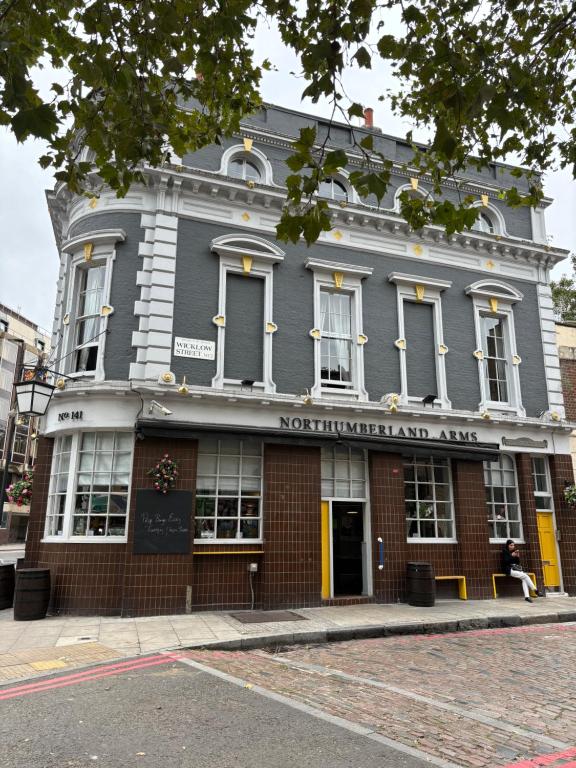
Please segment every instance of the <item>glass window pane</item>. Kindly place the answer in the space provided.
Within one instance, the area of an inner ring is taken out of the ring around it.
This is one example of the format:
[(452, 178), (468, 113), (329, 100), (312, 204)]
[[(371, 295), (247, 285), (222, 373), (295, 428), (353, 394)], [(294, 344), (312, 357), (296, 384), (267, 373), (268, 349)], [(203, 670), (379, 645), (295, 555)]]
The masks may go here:
[(238, 519), (222, 519), (218, 518), (217, 523), (217, 538), (221, 538), (225, 539), (232, 538), (237, 538), (238, 523)]
[(322, 480), (321, 491), (322, 497), (327, 498), (334, 496), (334, 485), (332, 481), (328, 480)]
[(225, 456), (220, 456), (220, 462), (219, 471), (221, 475), (233, 475), (238, 476), (240, 472), (240, 460), (239, 456), (235, 457)]
[(84, 451), (93, 451), (96, 441), (96, 433), (84, 433), (82, 437), (81, 450)]
[(215, 498), (196, 497), (196, 517), (213, 517), (215, 514), (215, 505), (216, 501)]
[(240, 440), (224, 439), (226, 440), (220, 440), (220, 452), (221, 456), (231, 456), (240, 455)]
[(240, 534), (241, 538), (254, 539), (259, 538), (259, 519), (251, 519), (247, 518), (240, 521)]
[(256, 441), (244, 440), (242, 442), (242, 452), (243, 456), (260, 457), (261, 460), (262, 454), (262, 444)]
[(111, 494), (110, 498), (109, 507), (109, 513), (112, 515), (126, 515), (127, 511), (127, 498), (125, 495)]
[(358, 481), (356, 480), (351, 482), (351, 496), (354, 498), (365, 498), (366, 494), (365, 483), (364, 481)]
[(195, 538), (201, 538), (206, 539), (215, 538), (215, 523), (214, 519), (199, 519), (197, 518), (195, 522)]
[(207, 474), (212, 475), (217, 475), (218, 460), (218, 456), (204, 455), (198, 455), (197, 471), (199, 475)]
[(126, 518), (121, 516), (117, 517), (110, 517), (108, 523), (108, 528), (107, 535), (112, 536), (121, 536), (125, 535), (126, 530)]
[(101, 432), (96, 434), (96, 451), (112, 451), (114, 444), (114, 433), (106, 432)]
[(242, 461), (242, 476), (260, 477), (261, 474), (262, 464), (261, 460), (258, 458), (248, 458), (244, 457)]
[(259, 517), (259, 499), (253, 498), (248, 498), (241, 501), (240, 513), (242, 517)]
[(95, 460), (95, 464), (94, 468), (95, 472), (110, 472), (112, 468), (112, 453), (96, 453)]
[(131, 453), (118, 453), (114, 455), (114, 461), (113, 466), (115, 471), (129, 472), (131, 464)]
[(134, 435), (131, 433), (116, 433), (116, 451), (125, 451), (130, 455), (133, 447), (134, 441)]

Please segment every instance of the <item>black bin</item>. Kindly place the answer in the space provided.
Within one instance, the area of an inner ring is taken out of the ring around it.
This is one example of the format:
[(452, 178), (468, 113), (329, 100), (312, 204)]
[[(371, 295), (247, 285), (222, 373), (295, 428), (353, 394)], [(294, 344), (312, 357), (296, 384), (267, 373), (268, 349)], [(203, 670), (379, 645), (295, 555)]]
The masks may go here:
[(14, 599), (14, 619), (19, 621), (36, 620), (45, 618), (50, 598), (50, 569), (29, 568), (16, 570), (16, 577)]
[(14, 564), (4, 564), (0, 566), (0, 610), (10, 608), (12, 607), (14, 598), (15, 580), (15, 571)]
[(434, 606), (435, 602), (436, 590), (435, 576), (433, 567), (430, 563), (420, 562), (407, 562), (407, 600), (409, 605), (416, 606), (429, 607)]

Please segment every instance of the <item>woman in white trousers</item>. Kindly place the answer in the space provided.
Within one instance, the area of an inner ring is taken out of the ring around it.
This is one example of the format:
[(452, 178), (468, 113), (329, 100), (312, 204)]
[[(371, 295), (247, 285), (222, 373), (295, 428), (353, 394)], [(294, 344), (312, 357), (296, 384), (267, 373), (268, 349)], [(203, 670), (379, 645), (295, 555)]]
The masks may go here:
[(530, 595), (530, 591), (535, 592), (539, 598), (544, 596), (542, 592), (538, 591), (536, 586), (532, 581), (528, 573), (525, 572), (520, 564), (520, 555), (513, 540), (508, 539), (503, 551), (502, 560), (503, 569), (506, 574), (521, 581), (524, 595), (526, 601), (532, 603), (533, 601)]

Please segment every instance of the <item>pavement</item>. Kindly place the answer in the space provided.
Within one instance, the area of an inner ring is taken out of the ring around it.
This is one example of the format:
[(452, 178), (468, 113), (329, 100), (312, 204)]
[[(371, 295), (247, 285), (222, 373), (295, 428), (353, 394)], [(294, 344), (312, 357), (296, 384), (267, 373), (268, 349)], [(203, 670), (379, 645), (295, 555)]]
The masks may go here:
[(34, 677), (58, 669), (72, 669), (109, 659), (115, 659), (170, 650), (205, 648), (234, 650), (264, 647), (279, 648), (293, 644), (315, 644), (359, 638), (442, 633), (459, 631), (576, 621), (576, 598), (560, 597), (537, 599), (530, 605), (520, 597), (480, 601), (440, 600), (431, 608), (414, 607), (404, 604), (387, 605), (373, 604), (312, 608), (293, 610), (293, 621), (267, 621), (263, 623), (242, 623), (232, 614), (221, 612), (201, 612), (183, 615), (144, 617), (140, 618), (51, 616), (39, 621), (14, 622), (11, 609), (0, 611), (0, 679), (2, 683)]

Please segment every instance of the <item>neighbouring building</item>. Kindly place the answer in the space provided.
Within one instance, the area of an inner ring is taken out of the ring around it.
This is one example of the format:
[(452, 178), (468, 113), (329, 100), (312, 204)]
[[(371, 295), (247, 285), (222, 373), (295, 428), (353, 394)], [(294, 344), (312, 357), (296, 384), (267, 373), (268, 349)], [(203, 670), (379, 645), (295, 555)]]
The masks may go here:
[[(34, 366), (43, 354), (48, 354), (50, 350), (50, 335), (19, 313), (0, 303), (0, 477), (4, 477), (4, 468), (8, 462), (7, 485), (17, 481), (27, 472), (33, 469), (36, 452), (36, 441), (37, 419), (16, 415), (13, 391), (13, 383), (18, 377), (22, 365)], [(25, 541), (28, 523), (30, 507), (4, 501), (0, 519), (0, 544)], [(5, 499), (4, 492), (1, 498)]]
[[(557, 342), (559, 357), (563, 395), (565, 404), (566, 418), (576, 424), (576, 322), (556, 322), (556, 328)], [(576, 471), (576, 431), (572, 431), (570, 442), (570, 450), (575, 471)]]
[[(544, 216), (547, 198), (538, 209), (507, 209), (500, 200), (500, 189), (518, 183), (509, 166), (496, 164), (483, 173), (472, 170), (443, 188), (447, 200), (473, 195), (481, 211), (475, 230), (450, 236), (434, 225), (412, 233), (398, 212), (400, 192), (428, 196), (429, 185), (401, 167), (410, 158), (410, 146), (369, 126), (356, 129), (357, 137), (372, 131), (375, 149), (395, 161), (392, 183), (384, 201), (358, 199), (344, 172), (324, 182), (319, 192), (329, 200), (334, 228), (311, 247), (277, 242), (274, 231), (285, 199), (286, 159), (302, 125), (316, 127), (318, 140), (346, 150), (357, 165), (350, 127), (267, 104), (231, 139), (183, 158), (181, 164), (146, 170), (148, 185), (136, 186), (122, 199), (107, 193), (88, 201), (58, 186), (48, 197), (61, 262), (53, 340), (63, 379), (49, 406), (40, 443), (25, 564), (52, 568), (52, 609), (59, 612), (141, 615), (201, 610), (314, 606), (339, 602), (404, 600), (407, 561), (430, 561), (438, 576), (465, 576), (469, 598), (490, 598), (505, 539), (520, 541), (526, 565), (551, 592), (576, 592), (576, 518), (563, 499), (564, 485), (572, 479), (569, 426), (565, 417), (548, 272), (567, 252), (547, 245)], [(150, 475), (166, 456), (178, 463), (176, 485), (165, 495), (154, 490)], [(458, 583), (440, 581), (448, 596)]]

